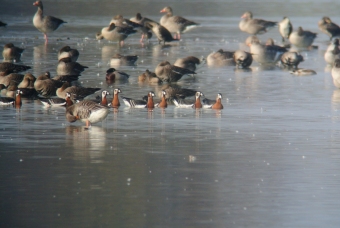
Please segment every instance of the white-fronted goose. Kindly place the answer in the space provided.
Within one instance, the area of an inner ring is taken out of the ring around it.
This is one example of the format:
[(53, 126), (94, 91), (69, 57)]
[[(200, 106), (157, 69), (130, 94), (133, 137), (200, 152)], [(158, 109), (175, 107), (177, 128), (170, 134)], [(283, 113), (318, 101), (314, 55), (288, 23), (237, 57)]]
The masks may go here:
[(59, 60), (59, 62), (57, 66), (57, 70), (56, 70), (58, 75), (79, 75), (88, 67), (82, 65), (77, 62), (73, 62), (70, 57), (66, 57)]
[(156, 35), (160, 45), (161, 42), (163, 42), (164, 45), (165, 43), (166, 42), (179, 41), (179, 39), (175, 39), (171, 34), (165, 27), (161, 25), (156, 22), (152, 21), (147, 21), (146, 23), (145, 21), (145, 26), (150, 29), (151, 29), (154, 34)]
[(31, 67), (29, 66), (24, 65), (20, 65), (8, 62), (2, 62), (4, 63), (0, 63), (0, 74), (3, 75), (7, 75), (11, 73), (17, 73), (31, 69)]
[(239, 26), (240, 30), (247, 33), (252, 35), (263, 34), (265, 33), (270, 29), (276, 26), (277, 26), (277, 22), (273, 22), (260, 19), (253, 19), (253, 15), (252, 12), (248, 11), (241, 16), (241, 20), (239, 24)]
[(33, 5), (38, 7), (38, 9), (36, 13), (33, 18), (33, 23), (36, 28), (41, 32), (44, 34), (45, 41), (47, 44), (48, 40), (47, 34), (52, 32), (59, 28), (60, 25), (67, 22), (64, 21), (58, 18), (51, 16), (45, 16), (43, 13), (43, 5), (41, 1), (37, 1), (33, 3)]
[(173, 11), (171, 7), (168, 6), (163, 8), (160, 12), (165, 14), (160, 20), (160, 24), (166, 28), (172, 33), (176, 33), (175, 34), (174, 38), (179, 39), (181, 39), (181, 34), (186, 32), (195, 27), (199, 26), (199, 24), (195, 22), (186, 19), (180, 16), (175, 16), (173, 15)]
[(19, 62), (22, 54), (24, 50), (24, 49), (14, 46), (13, 43), (9, 43), (5, 45), (3, 50), (2, 55), (4, 59), (4, 61), (10, 61)]
[(251, 43), (250, 48), (250, 52), (252, 55), (253, 59), (257, 62), (261, 64), (274, 64), (278, 61), (279, 61), (283, 53), (287, 51), (286, 49), (280, 46), (274, 45), (271, 40), (266, 46), (261, 44), (257, 41), (255, 40)]
[(58, 52), (58, 62), (61, 59), (70, 57), (71, 61), (76, 62), (79, 56), (79, 51), (77, 49), (73, 49), (69, 46), (65, 46), (61, 48)]
[(136, 64), (134, 63), (138, 60), (138, 56), (136, 55), (127, 55), (125, 56), (118, 53), (116, 53), (110, 60), (110, 65), (113, 66), (117, 66), (124, 65), (131, 66)]
[(196, 72), (183, 68), (172, 65), (167, 61), (163, 61), (157, 65), (155, 69), (155, 73), (159, 79), (160, 78), (163, 82), (175, 82), (179, 80), (185, 75), (192, 74), (190, 75), (196, 74)]
[(290, 18), (284, 17), (282, 21), (278, 23), (279, 29), (280, 34), (282, 38), (282, 42), (285, 42), (286, 38), (288, 40), (291, 33), (292, 33), (293, 29), (293, 27), (289, 19)]
[(90, 95), (100, 90), (100, 88), (82, 87), (75, 86), (71, 86), (69, 82), (65, 82), (61, 87), (56, 90), (56, 95), (61, 98), (64, 98), (66, 95), (66, 93), (75, 94), (77, 100), (78, 99), (82, 99), (89, 95)]
[[(51, 73), (47, 72), (45, 74), (38, 77), (37, 78), (34, 83), (34, 87), (39, 94), (45, 97), (57, 96), (56, 95), (56, 90), (63, 85), (63, 83), (59, 81), (54, 80), (50, 78), (50, 74)], [(65, 98), (65, 96), (64, 96), (60, 98)]]
[(96, 39), (98, 40), (105, 39), (110, 41), (114, 41), (118, 42), (122, 47), (124, 43), (124, 41), (128, 36), (133, 34), (137, 32), (137, 31), (130, 27), (120, 27), (115, 25), (115, 23), (111, 23), (108, 27), (104, 27), (100, 32), (96, 34)]
[(144, 17), (139, 13), (137, 13), (135, 17), (131, 18), (130, 20), (143, 26), (140, 28), (142, 35), (140, 42), (143, 42), (145, 36), (148, 40), (149, 39), (152, 37), (152, 33), (149, 28), (145, 26), (145, 22), (154, 22), (154, 21), (148, 18)]
[(210, 53), (207, 57), (207, 65), (210, 66), (234, 66), (235, 64), (234, 57), (233, 59), (234, 53), (233, 51), (224, 51), (223, 49), (219, 49), (218, 51)]
[(330, 40), (335, 37), (339, 37), (340, 35), (340, 27), (336, 24), (332, 22), (330, 18), (325, 16), (318, 22), (318, 26), (321, 31), (326, 34), (330, 37)]
[(154, 72), (150, 72), (148, 69), (140, 75), (138, 77), (138, 81), (142, 83), (159, 84), (163, 81), (159, 78), (157, 76)]
[(109, 112), (108, 108), (93, 101), (88, 100), (84, 100), (67, 107), (66, 112), (66, 117), (67, 121), (72, 122), (79, 120), (86, 123), (85, 127), (87, 128), (91, 127), (91, 123), (92, 124), (103, 121), (107, 116)]
[(174, 64), (174, 66), (179, 66), (177, 67), (185, 68), (192, 71), (196, 71), (196, 67), (200, 64), (205, 60), (204, 58), (200, 59), (194, 56), (187, 56), (189, 57), (181, 58), (177, 59)]
[(307, 48), (311, 46), (313, 42), (317, 35), (317, 33), (312, 32), (303, 30), (302, 27), (299, 27), (297, 31), (292, 32), (289, 38), (290, 43), (297, 47), (298, 48)]

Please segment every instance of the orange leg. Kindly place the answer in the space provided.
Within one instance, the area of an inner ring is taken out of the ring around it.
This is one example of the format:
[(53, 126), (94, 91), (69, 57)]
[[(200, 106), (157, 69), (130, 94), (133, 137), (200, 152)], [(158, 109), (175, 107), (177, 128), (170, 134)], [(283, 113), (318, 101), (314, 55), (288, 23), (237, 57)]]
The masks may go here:
[(86, 122), (85, 128), (87, 129), (91, 128), (91, 124), (89, 120), (86, 120), (85, 124)]

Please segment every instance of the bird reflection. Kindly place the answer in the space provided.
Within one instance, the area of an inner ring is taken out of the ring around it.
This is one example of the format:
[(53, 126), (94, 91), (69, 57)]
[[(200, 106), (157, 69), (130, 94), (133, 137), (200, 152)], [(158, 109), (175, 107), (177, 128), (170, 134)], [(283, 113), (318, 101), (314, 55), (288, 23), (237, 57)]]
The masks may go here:
[(82, 160), (90, 158), (91, 162), (103, 162), (104, 152), (106, 148), (106, 133), (105, 129), (99, 126), (93, 126), (89, 129), (87, 129), (82, 126), (74, 126), (70, 125), (65, 128), (66, 134), (66, 141), (71, 144), (74, 150), (74, 155), (77, 159)]

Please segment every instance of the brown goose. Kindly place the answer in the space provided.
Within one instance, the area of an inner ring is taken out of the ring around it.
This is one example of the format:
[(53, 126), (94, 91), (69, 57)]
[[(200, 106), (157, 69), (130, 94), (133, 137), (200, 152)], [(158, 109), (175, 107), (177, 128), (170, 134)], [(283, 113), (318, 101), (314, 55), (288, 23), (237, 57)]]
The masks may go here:
[(203, 106), (203, 108), (214, 109), (219, 109), (217, 110), (223, 109), (223, 106), (221, 102), (222, 98), (222, 94), (220, 93), (218, 93), (216, 99), (214, 100), (209, 99), (205, 98), (202, 100)]
[[(63, 85), (63, 83), (59, 81), (51, 79), (50, 77), (50, 73), (48, 72), (45, 73), (45, 74), (38, 77), (37, 78), (34, 83), (34, 87), (39, 94), (45, 97), (57, 96), (56, 95), (56, 90)], [(65, 98), (65, 96), (64, 96), (60, 98)]]
[[(171, 100), (172, 98), (176, 98), (183, 99), (187, 97), (190, 97), (195, 96), (195, 95), (197, 91), (192, 89), (185, 88), (181, 88), (181, 87), (175, 84), (167, 84), (163, 86), (162, 86), (161, 90), (166, 92), (166, 98), (167, 100)], [(158, 96), (162, 97), (162, 94), (158, 94)]]
[(252, 64), (253, 58), (251, 53), (240, 50), (236, 50), (233, 56), (233, 57), (237, 67), (240, 68), (247, 68)]
[(45, 42), (48, 43), (48, 39), (47, 34), (52, 32), (58, 29), (60, 25), (67, 22), (64, 21), (58, 18), (56, 18), (52, 16), (47, 16), (43, 15), (43, 5), (41, 1), (37, 1), (33, 3), (33, 5), (38, 7), (38, 9), (36, 13), (33, 18), (33, 24), (38, 30), (44, 34)]
[(324, 58), (327, 64), (332, 65), (334, 64), (335, 59), (340, 59), (339, 38), (335, 38), (328, 47), (324, 55)]
[(147, 69), (145, 72), (138, 76), (138, 81), (142, 83), (159, 84), (163, 81), (160, 78), (159, 79), (155, 73), (151, 72)]
[(289, 39), (289, 37), (293, 30), (293, 27), (289, 19), (290, 18), (284, 17), (282, 21), (278, 23), (279, 27), (279, 31), (281, 35), (282, 38), (282, 42), (285, 42), (286, 39)]
[(318, 26), (321, 31), (326, 34), (330, 37), (330, 40), (335, 37), (339, 37), (340, 35), (340, 27), (336, 24), (332, 22), (330, 18), (325, 16), (318, 22)]
[(156, 35), (160, 45), (161, 42), (163, 42), (164, 45), (165, 43), (166, 42), (179, 41), (179, 39), (175, 39), (171, 34), (165, 27), (161, 25), (156, 22), (152, 21), (147, 21), (146, 23), (145, 21), (145, 26), (150, 29), (151, 29), (154, 34)]
[(24, 65), (20, 65), (8, 62), (2, 62), (4, 63), (0, 63), (0, 74), (3, 75), (7, 75), (11, 73), (17, 73), (31, 69), (31, 67), (29, 66)]
[(14, 83), (18, 84), (23, 81), (24, 75), (16, 73), (12, 73), (6, 76), (0, 76), (0, 84), (5, 84), (3, 85), (8, 86), (11, 81), (16, 82)]
[(230, 66), (228, 65), (234, 66), (235, 64), (234, 57), (233, 59), (234, 53), (235, 52), (229, 51), (224, 51), (223, 49), (219, 49), (218, 51), (210, 53), (207, 57), (207, 65), (210, 66)]
[(87, 88), (83, 87), (71, 86), (69, 82), (65, 82), (61, 87), (57, 89), (56, 94), (58, 97), (63, 98), (65, 97), (67, 92), (71, 94), (75, 94), (77, 99), (82, 99), (89, 95), (90, 95), (101, 89), (99, 88)]
[(155, 69), (155, 73), (159, 79), (160, 78), (163, 82), (175, 82), (181, 79), (183, 75), (192, 74), (190, 75), (196, 74), (196, 72), (183, 68), (172, 65), (167, 61), (163, 61), (157, 65)]
[(100, 32), (96, 34), (96, 38), (97, 40), (106, 39), (106, 40), (119, 42), (119, 43), (122, 47), (124, 43), (124, 41), (128, 36), (133, 34), (137, 32), (137, 31), (130, 27), (124, 27), (116, 26), (115, 23), (111, 23), (108, 27), (104, 27)]
[(299, 27), (297, 31), (292, 32), (289, 38), (290, 43), (297, 47), (298, 48), (307, 48), (311, 46), (313, 42), (317, 35), (317, 33), (315, 33), (308, 31), (303, 30), (302, 27)]
[(24, 76), (23, 80), (19, 83), (18, 88), (34, 88), (34, 84), (36, 80), (36, 76), (35, 78), (31, 73), (26, 73)]
[(303, 56), (301, 55), (297, 52), (285, 52), (281, 57), (281, 59), (280, 59), (283, 66), (290, 69), (292, 68), (296, 69), (298, 66), (300, 62), (304, 61)]
[(67, 107), (66, 112), (66, 117), (67, 121), (72, 122), (79, 120), (86, 123), (85, 128), (90, 128), (92, 124), (103, 121), (107, 116), (109, 112), (108, 108), (93, 101), (88, 100), (84, 100)]
[(205, 58), (199, 59), (197, 57), (191, 56), (187, 56), (189, 57), (181, 58), (177, 59), (174, 64), (174, 66), (179, 66), (177, 67), (185, 68), (192, 71), (196, 71), (196, 67), (203, 62), (204, 62)]
[(58, 52), (58, 62), (61, 59), (70, 57), (72, 62), (76, 62), (79, 56), (79, 53), (77, 49), (73, 49), (69, 46), (65, 46), (61, 48)]
[(5, 45), (3, 50), (2, 55), (5, 61), (10, 61), (19, 62), (22, 54), (24, 50), (24, 49), (14, 46), (13, 43), (9, 43)]
[(79, 75), (88, 67), (82, 65), (77, 62), (73, 62), (70, 57), (66, 57), (61, 59), (60, 59), (58, 64), (57, 66), (57, 70), (56, 70), (58, 75)]
[(253, 19), (253, 15), (252, 12), (248, 11), (241, 16), (241, 19), (243, 20), (240, 21), (239, 26), (240, 30), (244, 32), (248, 33), (252, 35), (263, 34), (265, 33), (270, 29), (276, 26), (277, 26), (277, 22), (273, 22), (260, 19)]
[(145, 36), (148, 40), (149, 39), (152, 37), (152, 33), (149, 28), (145, 26), (145, 22), (154, 22), (154, 21), (148, 18), (144, 17), (139, 13), (137, 13), (136, 16), (130, 19), (131, 21), (139, 24), (143, 26), (140, 28), (142, 35), (140, 42), (143, 42)]
[(160, 12), (162, 13), (166, 13), (160, 20), (160, 24), (166, 28), (172, 33), (176, 33), (175, 34), (174, 38), (181, 39), (181, 34), (186, 32), (198, 26), (199, 26), (199, 24), (195, 22), (186, 19), (180, 16), (175, 16), (173, 15), (173, 11), (171, 7), (168, 6), (163, 8)]
[(278, 61), (279, 61), (283, 53), (287, 51), (286, 49), (280, 46), (274, 45), (270, 42), (265, 45), (260, 44), (259, 41), (254, 40), (251, 44), (250, 47), (250, 52), (252, 55), (253, 59), (257, 62), (261, 64), (274, 64)]
[(138, 60), (138, 56), (136, 55), (127, 55), (125, 56), (118, 53), (117, 53), (111, 58), (110, 63), (111, 66), (117, 66), (124, 65), (131, 66), (136, 64), (134, 63)]

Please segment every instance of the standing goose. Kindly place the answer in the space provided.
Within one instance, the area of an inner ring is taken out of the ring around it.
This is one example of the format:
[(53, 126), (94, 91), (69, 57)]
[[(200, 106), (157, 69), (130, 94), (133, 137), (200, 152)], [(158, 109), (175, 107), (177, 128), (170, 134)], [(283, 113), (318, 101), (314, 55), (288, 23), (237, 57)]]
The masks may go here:
[(147, 101), (143, 100), (137, 100), (125, 97), (122, 97), (124, 104), (129, 107), (138, 108), (144, 108), (153, 109), (154, 107), (153, 97), (155, 96), (154, 92), (150, 91), (148, 94), (147, 99)]
[(190, 74), (192, 75), (197, 73), (196, 72), (183, 68), (172, 65), (167, 61), (163, 61), (157, 65), (155, 69), (155, 73), (159, 79), (160, 78), (162, 81), (169, 82), (175, 82), (181, 79), (183, 75)]
[(282, 42), (285, 42), (286, 39), (289, 39), (289, 37), (292, 32), (293, 28), (291, 23), (289, 19), (290, 18), (284, 17), (282, 21), (278, 23), (279, 27), (279, 31), (281, 35), (282, 39)]
[(120, 95), (118, 94), (122, 92), (121, 91), (119, 88), (115, 88), (117, 89), (114, 89), (114, 94), (113, 99), (111, 103), (111, 107), (115, 108), (119, 108), (120, 104), (118, 95)]
[(220, 93), (218, 93), (216, 99), (217, 100), (212, 100), (205, 98), (202, 100), (203, 106), (203, 108), (220, 109), (223, 109), (223, 106), (221, 102), (222, 98), (222, 94)]
[(273, 22), (260, 19), (253, 19), (253, 15), (252, 12), (248, 11), (241, 16), (241, 20), (239, 24), (239, 27), (241, 31), (248, 33), (252, 35), (263, 34), (265, 33), (270, 29), (276, 26), (277, 26), (277, 22)]
[(200, 98), (204, 96), (205, 95), (201, 92), (197, 91), (195, 95), (195, 101), (183, 99), (174, 98), (173, 101), (176, 107), (187, 108), (194, 108), (199, 109), (203, 107), (201, 102)]
[(76, 62), (79, 56), (79, 51), (77, 49), (73, 49), (69, 46), (65, 46), (61, 48), (58, 52), (58, 61), (64, 58), (68, 58), (68, 57), (70, 58), (72, 62)]
[(86, 123), (85, 128), (90, 128), (92, 124), (103, 121), (107, 116), (109, 112), (108, 108), (93, 101), (88, 100), (84, 100), (67, 107), (66, 112), (66, 117), (67, 121), (72, 122), (79, 120)]
[(168, 29), (161, 25), (156, 22), (152, 21), (147, 21), (146, 23), (145, 21), (145, 26), (153, 31), (154, 34), (156, 35), (160, 45), (161, 42), (163, 42), (163, 45), (165, 45), (165, 42), (179, 41), (179, 39), (175, 39), (171, 34)]
[(290, 43), (297, 47), (298, 48), (307, 48), (311, 46), (313, 42), (317, 35), (317, 33), (315, 33), (308, 31), (303, 30), (302, 27), (299, 27), (297, 31), (292, 32), (289, 38)]
[(181, 39), (181, 34), (186, 32), (195, 27), (199, 26), (199, 24), (195, 22), (186, 19), (180, 16), (175, 16), (173, 15), (173, 11), (171, 7), (168, 6), (163, 8), (160, 12), (165, 14), (160, 20), (160, 24), (166, 28), (172, 33), (175, 33), (174, 38)]
[(340, 59), (339, 38), (335, 38), (328, 47), (324, 55), (324, 58), (327, 64), (332, 65), (334, 64), (335, 59)]
[(7, 105), (11, 105), (19, 107), (22, 105), (21, 96), (22, 93), (20, 89), (16, 90), (16, 93), (15, 98), (11, 97), (0, 97), (0, 106)]
[(152, 33), (149, 28), (145, 26), (145, 22), (154, 22), (154, 21), (148, 18), (144, 17), (139, 13), (137, 13), (135, 17), (131, 18), (130, 20), (143, 26), (140, 28), (142, 35), (140, 41), (142, 43), (144, 39), (145, 35), (147, 39), (150, 39), (152, 37)]
[(122, 47), (124, 43), (124, 41), (128, 36), (133, 34), (137, 32), (137, 31), (130, 27), (124, 27), (116, 26), (115, 23), (110, 23), (110, 25), (108, 27), (104, 27), (100, 32), (96, 34), (96, 38), (97, 40), (106, 39), (106, 40), (119, 42), (119, 43)]
[(336, 59), (334, 62), (331, 72), (332, 78), (333, 78), (333, 82), (335, 87), (340, 88), (340, 59)]
[(33, 5), (38, 7), (38, 9), (36, 13), (33, 18), (33, 23), (36, 28), (41, 32), (44, 34), (45, 41), (46, 45), (48, 43), (48, 39), (47, 34), (52, 32), (58, 29), (60, 25), (67, 22), (64, 21), (58, 18), (56, 18), (52, 16), (44, 16), (43, 13), (43, 5), (41, 1), (37, 1), (33, 3)]
[(163, 108), (167, 108), (166, 93), (166, 91), (162, 90), (162, 94), (161, 101), (159, 103), (155, 104), (155, 107)]
[(323, 17), (318, 23), (318, 25), (319, 29), (330, 37), (330, 40), (335, 37), (339, 37), (340, 35), (340, 28), (337, 24), (333, 23), (329, 17)]
[(5, 61), (10, 61), (19, 62), (22, 54), (24, 50), (24, 49), (14, 46), (13, 43), (9, 43), (5, 45), (3, 50), (2, 55)]

